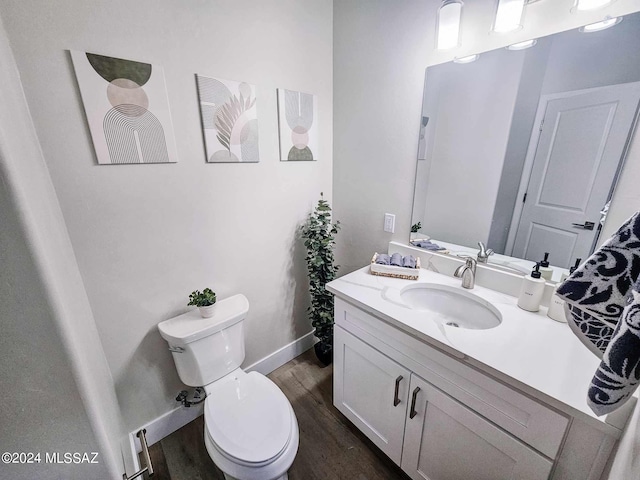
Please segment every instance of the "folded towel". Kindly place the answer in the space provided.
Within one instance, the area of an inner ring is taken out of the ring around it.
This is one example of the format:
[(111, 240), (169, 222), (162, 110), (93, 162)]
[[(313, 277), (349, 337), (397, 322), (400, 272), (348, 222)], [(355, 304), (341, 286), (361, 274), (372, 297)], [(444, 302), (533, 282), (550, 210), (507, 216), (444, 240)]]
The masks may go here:
[(446, 250), (446, 248), (438, 245), (429, 240), (415, 240), (409, 243), (411, 243), (411, 244), (420, 248), (421, 248), (432, 251), (437, 251)]
[(622, 317), (605, 352), (599, 367), (591, 382), (588, 392), (588, 403), (591, 408), (598, 416), (610, 413), (626, 402), (634, 393), (640, 382), (640, 284), (637, 284), (632, 292), (632, 302), (624, 311)]
[(416, 259), (412, 255), (408, 255), (403, 258), (403, 267), (410, 268), (416, 268)]
[(607, 414), (621, 406), (634, 392), (640, 379), (640, 211), (633, 216), (557, 289), (557, 295), (565, 301), (568, 323), (575, 335), (595, 354), (600, 357), (602, 361), (591, 382), (588, 393), (588, 405), (598, 415)]
[(625, 308), (630, 300), (632, 289), (640, 276), (640, 211), (630, 218), (627, 222), (563, 283), (558, 287), (557, 295), (568, 303), (565, 308), (570, 320), (569, 324), (576, 335), (593, 351), (600, 356), (604, 353)]
[(393, 253), (390, 260), (390, 265), (395, 266), (399, 266), (399, 267), (403, 266), (403, 259), (402, 255), (398, 253)]
[(375, 261), (376, 264), (387, 265), (391, 264), (390, 263), (390, 258), (388, 254), (378, 254), (378, 255)]

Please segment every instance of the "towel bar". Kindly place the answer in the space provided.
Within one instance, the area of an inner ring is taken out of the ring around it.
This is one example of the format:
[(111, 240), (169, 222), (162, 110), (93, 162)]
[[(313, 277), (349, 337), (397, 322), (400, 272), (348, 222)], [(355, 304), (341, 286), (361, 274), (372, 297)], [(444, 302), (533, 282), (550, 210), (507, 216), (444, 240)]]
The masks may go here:
[(141, 429), (143, 430), (138, 431), (136, 435), (140, 440), (141, 445), (146, 465), (146, 467), (138, 471), (129, 477), (124, 472), (123, 476), (123, 480), (132, 480), (142, 475), (147, 471), (149, 477), (153, 476), (154, 472), (150, 457), (147, 443), (145, 433), (146, 435), (146, 429)]

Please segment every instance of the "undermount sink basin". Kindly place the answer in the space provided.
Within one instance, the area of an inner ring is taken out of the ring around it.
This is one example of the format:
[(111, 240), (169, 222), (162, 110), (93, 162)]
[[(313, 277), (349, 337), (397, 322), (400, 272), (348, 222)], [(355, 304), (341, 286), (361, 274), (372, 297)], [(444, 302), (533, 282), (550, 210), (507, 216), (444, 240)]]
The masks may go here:
[(489, 329), (498, 326), (502, 320), (500, 312), (487, 301), (467, 291), (439, 284), (421, 283), (407, 286), (400, 291), (400, 298), (407, 306), (415, 310), (429, 312), (428, 318), (444, 325), (468, 329)]

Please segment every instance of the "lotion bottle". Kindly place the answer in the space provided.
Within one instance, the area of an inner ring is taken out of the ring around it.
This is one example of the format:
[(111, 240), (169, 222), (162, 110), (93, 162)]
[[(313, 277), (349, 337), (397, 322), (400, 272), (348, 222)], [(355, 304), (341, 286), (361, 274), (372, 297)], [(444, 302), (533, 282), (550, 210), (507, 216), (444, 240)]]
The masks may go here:
[(582, 260), (581, 258), (577, 258), (575, 263), (574, 266), (570, 267), (569, 273), (563, 273), (561, 276), (561, 282), (563, 282), (572, 274), (576, 271), (580, 264)]
[(540, 262), (540, 266), (539, 271), (543, 279), (551, 281), (553, 273), (553, 268), (550, 267), (548, 259), (549, 257), (549, 252), (545, 252), (544, 257), (544, 259)]
[(563, 323), (567, 323), (564, 311), (564, 302), (556, 293), (560, 285), (559, 283), (555, 288), (550, 301), (547, 316), (552, 319), (559, 322)]
[(528, 275), (523, 278), (522, 285), (518, 299), (517, 306), (527, 311), (538, 312), (544, 291), (546, 281), (542, 276), (540, 272), (540, 263), (536, 263), (534, 268), (530, 275)]

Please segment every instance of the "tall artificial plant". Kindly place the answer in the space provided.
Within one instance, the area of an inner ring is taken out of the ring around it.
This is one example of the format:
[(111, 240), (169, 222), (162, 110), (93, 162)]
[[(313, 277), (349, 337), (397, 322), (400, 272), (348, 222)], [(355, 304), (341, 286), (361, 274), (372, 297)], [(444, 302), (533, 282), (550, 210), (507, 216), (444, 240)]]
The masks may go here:
[(302, 229), (302, 236), (307, 252), (306, 261), (310, 286), (311, 302), (308, 312), (315, 330), (314, 334), (319, 340), (316, 350), (318, 354), (318, 349), (324, 354), (330, 353), (332, 349), (334, 314), (333, 310), (334, 304), (334, 299), (332, 294), (326, 290), (326, 284), (335, 278), (338, 268), (334, 263), (334, 256), (335, 236), (339, 229), (339, 222), (331, 223), (331, 209), (321, 192), (321, 197), (314, 211), (310, 213)]

